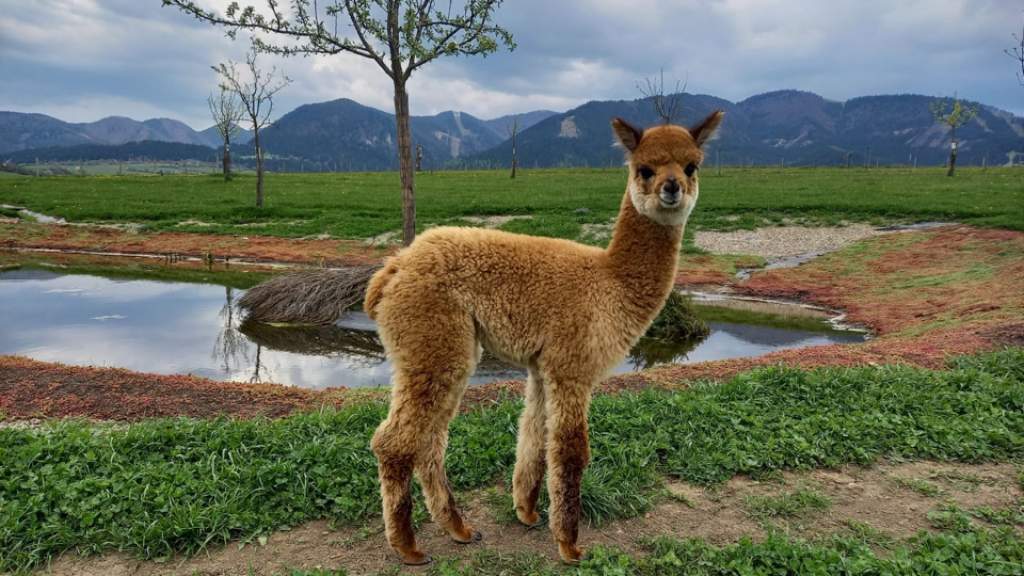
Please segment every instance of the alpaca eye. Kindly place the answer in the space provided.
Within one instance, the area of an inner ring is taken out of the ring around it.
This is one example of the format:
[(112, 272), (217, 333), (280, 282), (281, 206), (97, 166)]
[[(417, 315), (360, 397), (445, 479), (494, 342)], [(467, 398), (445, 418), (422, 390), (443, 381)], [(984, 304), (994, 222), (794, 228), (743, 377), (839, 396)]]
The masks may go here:
[(696, 172), (698, 168), (696, 164), (690, 163), (684, 168), (684, 172), (687, 177), (692, 177), (695, 172)]
[(654, 171), (650, 168), (646, 166), (642, 166), (638, 168), (638, 172), (643, 179), (647, 180), (651, 179), (654, 175)]

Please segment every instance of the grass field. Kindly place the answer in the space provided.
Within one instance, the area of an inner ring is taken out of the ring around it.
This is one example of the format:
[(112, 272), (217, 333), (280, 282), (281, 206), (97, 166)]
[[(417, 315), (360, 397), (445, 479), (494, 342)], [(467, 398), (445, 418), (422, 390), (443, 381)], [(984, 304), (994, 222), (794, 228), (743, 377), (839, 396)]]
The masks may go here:
[[(0, 428), (0, 460), (6, 464), (0, 479), (0, 571), (34, 567), (69, 548), (92, 553), (115, 548), (148, 558), (164, 558), (176, 552), (190, 553), (236, 538), (253, 539), (277, 529), (324, 516), (341, 523), (362, 521), (379, 510), (374, 460), (367, 441), (386, 410), (382, 401), (369, 400), (342, 409), (301, 414), (274, 421), (154, 419), (123, 427), (72, 421), (51, 422), (39, 428)], [(591, 522), (636, 516), (652, 508), (664, 475), (700, 485), (716, 485), (739, 473), (768, 478), (782, 470), (871, 463), (882, 457), (971, 462), (1020, 460), (1024, 453), (1024, 350), (1009, 350), (960, 360), (943, 372), (894, 367), (804, 371), (778, 368), (754, 371), (726, 383), (673, 392), (659, 391), (595, 397), (590, 417), (593, 460), (583, 479), (583, 511)], [(511, 475), (519, 401), (509, 399), (459, 416), (453, 423), (447, 466), (452, 484), (458, 491), (485, 487)], [(771, 542), (726, 552), (703, 548), (686, 553), (701, 556), (771, 551)], [(805, 553), (833, 558), (835, 552), (798, 548)], [(1015, 536), (1017, 556), (1022, 542)]]
[[(16, 204), (73, 221), (142, 223), (151, 229), (299, 237), (324, 233), (343, 238), (365, 238), (400, 229), (400, 193), (396, 173), (344, 173), (336, 174), (272, 174), (268, 176), (266, 208), (253, 208), (254, 180), (244, 175), (229, 183), (210, 175), (52, 177), (0, 179), (0, 203)], [(851, 221), (877, 222), (939, 220), (1024, 230), (1024, 170), (1009, 168), (963, 169), (950, 179), (939, 169), (732, 169), (718, 175), (710, 168), (703, 177), (701, 198), (691, 229), (735, 229), (788, 221), (824, 224)], [(501, 227), (511, 231), (572, 238), (581, 237), (585, 224), (606, 224), (616, 215), (625, 183), (624, 169), (525, 170), (513, 181), (502, 171), (422, 173), (417, 178), (419, 227), (446, 223), (467, 224), (466, 217), (497, 215), (529, 215), (530, 219), (511, 220)]]

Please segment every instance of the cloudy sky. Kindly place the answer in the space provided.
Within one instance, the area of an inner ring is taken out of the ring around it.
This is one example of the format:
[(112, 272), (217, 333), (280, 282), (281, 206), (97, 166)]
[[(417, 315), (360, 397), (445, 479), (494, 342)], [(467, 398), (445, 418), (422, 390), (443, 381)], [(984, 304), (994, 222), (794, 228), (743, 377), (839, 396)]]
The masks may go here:
[[(836, 101), (867, 94), (914, 93), (963, 96), (1024, 115), (1024, 90), (1014, 76), (1014, 62), (1003, 53), (1024, 24), (1024, 0), (505, 0), (496, 19), (514, 34), (518, 49), (484, 58), (451, 58), (434, 62), (415, 73), (410, 89), (413, 114), (430, 114), (454, 108), (485, 118), (538, 108), (565, 110), (589, 100), (637, 97), (636, 81), (664, 70), (667, 79), (686, 79), (688, 91), (711, 94), (736, 101), (770, 90), (792, 88), (813, 91)], [(46, 113), (70, 121), (92, 121), (108, 115), (179, 118), (199, 129), (209, 125), (205, 99), (217, 81), (210, 64), (241, 57), (247, 45), (244, 36), (233, 42), (223, 32), (152, 0), (0, 0), (0, 110)], [(276, 109), (283, 113), (301, 104), (346, 97), (389, 111), (392, 105), (389, 82), (374, 64), (350, 54), (275, 61), (295, 82), (281, 94)], [(227, 1), (201, 0), (204, 6), (225, 6)]]

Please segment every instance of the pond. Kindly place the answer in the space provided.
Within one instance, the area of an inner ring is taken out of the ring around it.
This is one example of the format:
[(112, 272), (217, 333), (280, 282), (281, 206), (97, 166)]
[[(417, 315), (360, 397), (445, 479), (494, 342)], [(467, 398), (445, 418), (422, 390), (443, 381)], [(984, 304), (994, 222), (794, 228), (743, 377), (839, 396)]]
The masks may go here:
[[(116, 278), (39, 269), (23, 268), (0, 273), (0, 353), (74, 365), (109, 366), (162, 374), (189, 374), (223, 381), (272, 382), (309, 388), (382, 386), (388, 384), (390, 367), (371, 321), (363, 314), (350, 314), (334, 325), (323, 327), (283, 327), (245, 323), (235, 304), (244, 290), (213, 284)], [(662, 342), (644, 339), (615, 371), (621, 374), (664, 363), (686, 363), (760, 355), (786, 348), (863, 341), (863, 333), (832, 330), (822, 319), (799, 319), (701, 306), (700, 313), (708, 322), (712, 333), (700, 342)], [(471, 382), (478, 383), (523, 377), (523, 372), (486, 355)]]

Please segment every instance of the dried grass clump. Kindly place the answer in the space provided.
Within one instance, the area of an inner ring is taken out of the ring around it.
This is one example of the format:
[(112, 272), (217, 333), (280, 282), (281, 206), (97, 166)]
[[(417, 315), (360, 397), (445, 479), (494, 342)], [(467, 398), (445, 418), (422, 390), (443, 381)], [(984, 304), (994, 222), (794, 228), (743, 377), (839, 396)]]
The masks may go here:
[(247, 311), (247, 321), (256, 322), (324, 325), (334, 323), (346, 311), (361, 305), (368, 281), (381, 266), (371, 265), (336, 269), (310, 270), (275, 277), (248, 290), (238, 302), (239, 306)]

